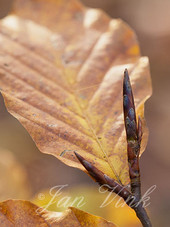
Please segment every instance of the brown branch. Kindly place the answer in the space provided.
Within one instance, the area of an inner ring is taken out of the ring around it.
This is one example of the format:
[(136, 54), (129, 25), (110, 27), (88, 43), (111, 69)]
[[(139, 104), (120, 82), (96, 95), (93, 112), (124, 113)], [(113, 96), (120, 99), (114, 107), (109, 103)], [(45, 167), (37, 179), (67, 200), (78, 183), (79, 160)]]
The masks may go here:
[(104, 185), (108, 190), (113, 192), (117, 194), (124, 199), (128, 206), (135, 210), (137, 216), (141, 222), (144, 227), (152, 227), (152, 225), (143, 204), (141, 197), (141, 189), (140, 174), (139, 161), (140, 147), (142, 136), (142, 123), (140, 117), (138, 119), (138, 124), (137, 124), (135, 108), (133, 95), (127, 68), (124, 73), (123, 90), (123, 98), (124, 120), (126, 132), (127, 144), (127, 152), (129, 167), (129, 172), (131, 188), (131, 192), (124, 186), (120, 184), (115, 180), (111, 178), (98, 169), (85, 159), (79, 154), (75, 152), (76, 156), (80, 162), (85, 168), (90, 176), (100, 185)]

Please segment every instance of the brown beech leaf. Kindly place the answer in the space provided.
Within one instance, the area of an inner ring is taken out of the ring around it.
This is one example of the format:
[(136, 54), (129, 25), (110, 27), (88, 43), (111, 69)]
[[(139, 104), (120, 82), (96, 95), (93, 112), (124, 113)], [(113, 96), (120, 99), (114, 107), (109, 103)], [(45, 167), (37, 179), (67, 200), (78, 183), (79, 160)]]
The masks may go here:
[(66, 211), (62, 212), (51, 212), (44, 210), (41, 208), (28, 201), (16, 200), (6, 200), (8, 201), (1, 202), (0, 205), (0, 226), (3, 227), (14, 227), (12, 226), (21, 227), (33, 227), (31, 226), (37, 227), (42, 226), (40, 227), (45, 227), (49, 226), (54, 227), (86, 227), (90, 226), (97, 227), (116, 227), (113, 223), (109, 222), (108, 222), (104, 219), (90, 214), (73, 207), (67, 209)]
[(126, 67), (129, 71), (134, 94), (137, 113), (142, 119), (144, 135), (142, 142), (142, 153), (146, 145), (148, 134), (144, 118), (144, 103), (151, 94), (151, 82), (147, 57), (140, 57), (140, 52), (136, 36), (131, 28), (125, 23), (119, 19), (111, 19), (103, 12), (97, 9), (90, 9), (83, 6), (76, 0), (16, 0), (13, 9), (13, 14), (2, 20), (0, 24), (0, 87), (8, 111), (22, 123), (32, 137), (40, 151), (53, 155), (68, 165), (83, 169), (74, 154), (74, 150), (102, 171), (112, 178), (118, 178), (125, 184), (129, 182), (125, 134), (123, 119), (122, 94), (123, 72)]

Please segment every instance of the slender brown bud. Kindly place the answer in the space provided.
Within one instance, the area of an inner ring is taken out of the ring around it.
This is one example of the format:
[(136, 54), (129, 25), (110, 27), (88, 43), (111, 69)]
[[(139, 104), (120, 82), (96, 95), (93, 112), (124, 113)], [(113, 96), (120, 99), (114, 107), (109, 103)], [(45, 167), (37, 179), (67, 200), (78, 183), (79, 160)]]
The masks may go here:
[(119, 195), (125, 200), (127, 200), (127, 198), (131, 196), (131, 194), (126, 187), (123, 186), (117, 182), (113, 179), (108, 176), (98, 169), (76, 152), (74, 152), (76, 156), (80, 162), (85, 168), (93, 179), (97, 182), (100, 184), (98, 185), (103, 185), (110, 191), (112, 191)]
[(80, 162), (85, 168), (93, 179), (101, 185), (104, 184), (106, 184), (106, 181), (104, 177), (104, 174), (89, 162), (82, 157), (81, 155), (76, 152), (74, 152), (76, 156)]
[(133, 159), (133, 155), (138, 156), (140, 151), (140, 145), (142, 137), (142, 124), (140, 116), (138, 118), (138, 125), (137, 125), (135, 108), (133, 94), (127, 69), (125, 69), (124, 73), (123, 92), (123, 104), (124, 114), (124, 118), (126, 133), (127, 140), (128, 146), (128, 156), (129, 160)]
[(127, 69), (126, 68), (124, 73), (123, 92), (123, 99), (124, 119), (126, 132), (127, 142), (127, 148), (129, 167), (129, 173), (131, 181), (131, 187), (133, 188), (134, 185), (139, 185), (140, 183), (140, 178), (139, 161), (140, 145), (142, 137), (142, 125), (140, 117), (138, 119), (138, 125), (136, 119), (136, 115), (134, 101), (133, 94)]
[(123, 100), (124, 118), (125, 126), (126, 130), (127, 140), (137, 140), (137, 130), (136, 115), (135, 111), (134, 100), (132, 90), (128, 73), (127, 69), (125, 69), (124, 74), (123, 91)]

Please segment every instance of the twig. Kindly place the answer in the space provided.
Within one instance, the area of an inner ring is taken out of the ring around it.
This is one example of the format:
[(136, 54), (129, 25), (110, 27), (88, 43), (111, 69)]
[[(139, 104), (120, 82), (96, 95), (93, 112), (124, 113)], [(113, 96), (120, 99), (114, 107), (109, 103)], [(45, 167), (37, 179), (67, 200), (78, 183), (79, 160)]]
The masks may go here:
[(115, 180), (111, 178), (98, 169), (85, 159), (79, 154), (75, 152), (75, 154), (78, 159), (88, 172), (88, 173), (95, 181), (99, 183), (99, 185), (103, 185), (110, 191), (112, 191), (120, 196), (124, 199), (128, 206), (135, 210), (137, 216), (141, 222), (144, 227), (152, 227), (152, 225), (143, 204), (141, 196), (141, 189), (140, 174), (139, 161), (140, 147), (142, 136), (142, 123), (140, 117), (138, 117), (138, 124), (137, 124), (135, 108), (133, 95), (131, 86), (127, 69), (126, 68), (124, 73), (123, 90), (123, 98), (124, 120), (126, 132), (127, 144), (127, 152), (129, 167), (129, 172), (131, 188), (131, 192), (124, 186), (120, 184)]

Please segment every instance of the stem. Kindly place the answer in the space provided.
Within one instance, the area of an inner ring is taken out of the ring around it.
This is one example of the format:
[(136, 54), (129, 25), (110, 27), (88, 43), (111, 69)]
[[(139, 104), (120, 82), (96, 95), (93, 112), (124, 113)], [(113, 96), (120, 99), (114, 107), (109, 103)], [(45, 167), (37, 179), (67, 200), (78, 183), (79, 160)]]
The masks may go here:
[(137, 216), (141, 222), (143, 226), (144, 227), (152, 227), (151, 221), (150, 220), (145, 209), (146, 208), (144, 208), (142, 203), (141, 202), (138, 206), (133, 208), (132, 206), (132, 208), (136, 213)]
[(131, 186), (131, 191), (133, 195), (135, 198), (135, 203), (134, 207), (132, 204), (131, 208), (134, 209), (135, 212), (137, 216), (141, 222), (143, 226), (144, 227), (152, 227), (152, 225), (148, 215), (144, 207), (143, 208), (143, 203), (141, 197), (141, 186), (140, 179), (139, 177), (139, 181), (135, 183), (132, 183)]

